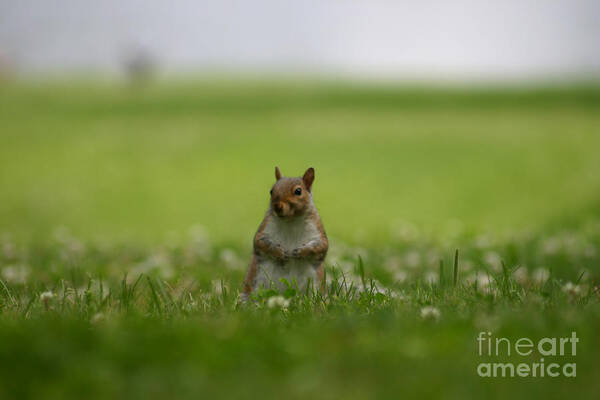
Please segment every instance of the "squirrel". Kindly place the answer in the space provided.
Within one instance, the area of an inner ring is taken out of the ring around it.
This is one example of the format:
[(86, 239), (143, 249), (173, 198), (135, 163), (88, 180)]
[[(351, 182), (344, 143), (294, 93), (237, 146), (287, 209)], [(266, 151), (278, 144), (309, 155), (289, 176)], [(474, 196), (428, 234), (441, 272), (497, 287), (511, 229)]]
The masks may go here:
[(312, 187), (315, 176), (314, 168), (308, 168), (302, 177), (283, 177), (278, 167), (274, 167), (276, 180), (270, 191), (270, 201), (268, 210), (254, 237), (253, 246), (253, 253), (243, 286), (242, 300), (247, 301), (254, 290), (261, 288), (269, 288), (273, 283), (278, 291), (285, 290), (285, 285), (279, 279), (284, 278), (290, 283), (296, 283), (299, 290), (305, 290), (310, 283), (322, 290), (324, 289), (324, 260), (328, 250), (328, 239), (318, 212), (313, 202)]

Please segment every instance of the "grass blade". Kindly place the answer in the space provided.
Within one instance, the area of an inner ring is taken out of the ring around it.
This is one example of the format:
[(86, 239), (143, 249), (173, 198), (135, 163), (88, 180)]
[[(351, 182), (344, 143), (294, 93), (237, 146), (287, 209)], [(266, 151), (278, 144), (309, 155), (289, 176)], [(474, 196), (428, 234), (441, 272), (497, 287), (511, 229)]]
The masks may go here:
[(459, 251), (457, 248), (455, 251), (454, 261), (453, 280), (453, 284), (456, 288), (458, 281), (458, 269), (459, 255)]

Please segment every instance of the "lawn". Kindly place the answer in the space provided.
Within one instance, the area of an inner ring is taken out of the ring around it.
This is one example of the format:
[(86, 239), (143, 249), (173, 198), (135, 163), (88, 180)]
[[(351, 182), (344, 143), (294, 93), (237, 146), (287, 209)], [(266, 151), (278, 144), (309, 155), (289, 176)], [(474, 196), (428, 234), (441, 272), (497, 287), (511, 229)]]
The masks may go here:
[[(438, 88), (369, 86), (324, 82), (187, 81), (136, 87), (94, 82), (29, 84), (4, 82), (0, 95), (0, 398), (286, 398), (529, 398), (593, 398), (600, 391), (598, 359), (600, 344), (600, 89), (593, 87), (533, 88)], [(309, 165), (316, 169), (314, 196), (330, 239), (325, 293), (263, 292), (248, 307), (239, 303), (237, 296), (249, 257), (252, 237), (264, 213), (277, 164), (285, 175), (300, 175)], [(509, 340), (569, 337), (575, 331), (579, 339), (576, 356), (509, 355), (479, 356), (477, 336), (485, 331)], [(476, 371), (481, 362), (541, 363), (577, 363), (576, 377), (480, 377)]]

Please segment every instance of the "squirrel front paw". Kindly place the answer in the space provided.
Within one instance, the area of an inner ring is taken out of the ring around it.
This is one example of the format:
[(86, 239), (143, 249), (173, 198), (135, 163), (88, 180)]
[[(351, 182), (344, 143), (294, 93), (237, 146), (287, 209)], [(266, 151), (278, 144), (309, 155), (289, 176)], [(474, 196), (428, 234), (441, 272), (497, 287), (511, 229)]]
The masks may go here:
[(292, 258), (300, 258), (305, 256), (305, 252), (303, 247), (300, 247), (293, 249), (290, 254)]
[(286, 261), (289, 257), (289, 256), (282, 246), (277, 245), (274, 249), (273, 256), (277, 259), (281, 261)]

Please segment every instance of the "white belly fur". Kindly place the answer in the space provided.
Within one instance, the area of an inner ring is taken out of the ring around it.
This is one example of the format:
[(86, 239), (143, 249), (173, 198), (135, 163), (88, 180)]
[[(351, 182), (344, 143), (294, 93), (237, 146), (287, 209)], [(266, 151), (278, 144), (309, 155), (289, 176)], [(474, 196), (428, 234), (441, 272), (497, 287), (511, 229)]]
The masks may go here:
[[(279, 281), (283, 277), (289, 282), (293, 284), (294, 280), (300, 290), (304, 290), (308, 282), (312, 282), (313, 287), (317, 287), (317, 272), (314, 265), (310, 260), (294, 259), (289, 260), (283, 265), (269, 258), (264, 258), (258, 266), (258, 272), (256, 278), (256, 288), (262, 288), (271, 287), (271, 282), (279, 290), (285, 289), (285, 284)], [(301, 218), (295, 221), (285, 221), (278, 218), (273, 218), (265, 228), (265, 235), (270, 238), (273, 242), (282, 246), (284, 250), (290, 252), (300, 247), (320, 240), (320, 233), (312, 220), (306, 220)]]
[(318, 284), (316, 282), (317, 277), (316, 270), (311, 263), (301, 260), (291, 260), (283, 265), (278, 264), (274, 261), (266, 258), (259, 266), (256, 281), (256, 288), (265, 288), (274, 287), (280, 291), (284, 290), (286, 287), (285, 283), (281, 282), (281, 278), (285, 278), (292, 285), (302, 291), (306, 289), (307, 284), (310, 282), (312, 287), (317, 288)]

